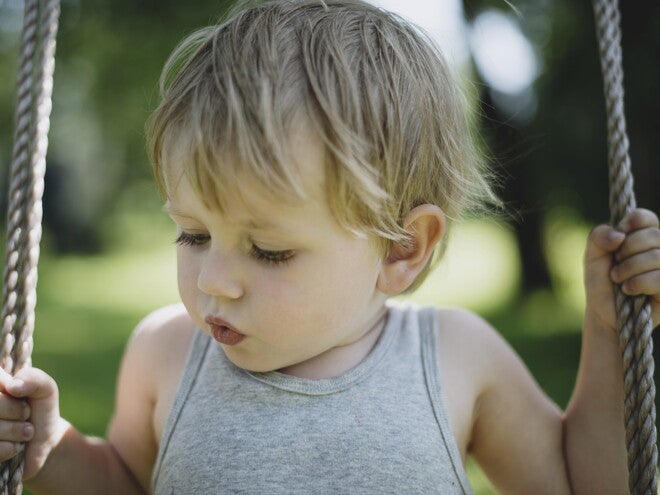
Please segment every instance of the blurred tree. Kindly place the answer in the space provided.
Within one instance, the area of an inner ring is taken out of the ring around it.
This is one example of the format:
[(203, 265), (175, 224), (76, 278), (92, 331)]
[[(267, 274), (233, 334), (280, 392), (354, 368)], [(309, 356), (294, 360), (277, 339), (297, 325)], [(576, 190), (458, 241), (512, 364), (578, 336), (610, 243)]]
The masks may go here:
[[(560, 206), (576, 210), (590, 223), (607, 221), (608, 217), (606, 130), (604, 101), (591, 3), (562, 0), (541, 2), (529, 0), (516, 3), (518, 21), (540, 57), (542, 70), (533, 88), (532, 117), (519, 119), (507, 100), (482, 77), (481, 105), (487, 140), (497, 163), (504, 173), (503, 197), (513, 209), (520, 212), (522, 219), (514, 224), (519, 243), (523, 267), (523, 291), (546, 287), (550, 282), (543, 254), (543, 227), (549, 211)], [(660, 2), (621, 2), (627, 121), (631, 144), (631, 153), (638, 203), (657, 212), (660, 208), (659, 179), (657, 161), (660, 145), (654, 123), (660, 113), (660, 101), (655, 94), (660, 82)], [(464, 1), (466, 16), (472, 22), (486, 9), (503, 9), (508, 16), (515, 16), (506, 3), (487, 1)]]

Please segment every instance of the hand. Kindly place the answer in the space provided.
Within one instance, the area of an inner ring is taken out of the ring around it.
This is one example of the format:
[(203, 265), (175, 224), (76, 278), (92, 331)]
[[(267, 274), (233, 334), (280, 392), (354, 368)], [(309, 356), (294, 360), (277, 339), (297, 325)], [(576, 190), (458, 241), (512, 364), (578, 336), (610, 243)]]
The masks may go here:
[(12, 458), (19, 452), (19, 444), (26, 441), (23, 479), (28, 479), (40, 471), (54, 447), (58, 444), (69, 424), (60, 417), (57, 385), (51, 377), (39, 369), (27, 367), (21, 370), (13, 377), (0, 368), (0, 462)]
[(596, 227), (589, 235), (585, 257), (585, 282), (587, 305), (586, 315), (599, 325), (618, 333), (614, 291), (615, 284), (621, 284), (622, 291), (628, 295), (648, 295), (650, 301), (654, 328), (660, 323), (660, 231), (658, 218), (651, 210), (635, 209), (624, 218), (615, 229), (604, 224)]

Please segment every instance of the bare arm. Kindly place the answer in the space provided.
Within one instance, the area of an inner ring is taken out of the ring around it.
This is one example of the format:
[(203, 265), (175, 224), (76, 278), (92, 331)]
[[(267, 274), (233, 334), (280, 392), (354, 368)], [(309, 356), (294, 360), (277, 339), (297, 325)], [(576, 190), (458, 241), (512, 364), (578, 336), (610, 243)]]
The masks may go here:
[(576, 386), (565, 415), (542, 393), (518, 358), (498, 336), (484, 324), (473, 323), (482, 343), (476, 358), (484, 360), (480, 375), (484, 377), (476, 403), (471, 441), (471, 452), (498, 489), (505, 493), (519, 494), (530, 493), (620, 494), (628, 492), (623, 409), (622, 368), (617, 335), (613, 283), (623, 283), (624, 291), (631, 294), (646, 294), (651, 296), (653, 317), (656, 324), (660, 315), (660, 233), (657, 216), (645, 210), (636, 210), (623, 221), (618, 234), (606, 226), (599, 226), (590, 234), (585, 259), (585, 280), (587, 299), (580, 366)]
[(575, 493), (606, 493), (619, 494), (628, 492), (627, 457), (625, 446), (623, 379), (622, 361), (619, 349), (615, 310), (613, 282), (622, 284), (623, 292), (633, 295), (648, 294), (655, 324), (660, 321), (660, 233), (657, 216), (650, 211), (639, 209), (626, 216), (616, 231), (606, 226), (599, 226), (591, 232), (585, 258), (585, 281), (587, 298), (580, 369), (575, 390), (565, 415), (566, 441), (566, 454)]
[(622, 362), (616, 337), (613, 333), (604, 331), (586, 324), (584, 329), (580, 368), (575, 389), (565, 415), (566, 458), (569, 468), (574, 493), (594, 493), (618, 495), (628, 493), (627, 455), (625, 445), (624, 415), (623, 408)]

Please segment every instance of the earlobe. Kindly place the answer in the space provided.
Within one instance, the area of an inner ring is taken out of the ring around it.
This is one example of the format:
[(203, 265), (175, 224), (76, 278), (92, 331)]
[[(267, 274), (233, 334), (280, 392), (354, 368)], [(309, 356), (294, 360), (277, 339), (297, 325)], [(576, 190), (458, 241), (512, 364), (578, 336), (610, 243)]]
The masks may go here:
[(383, 262), (376, 287), (382, 292), (389, 295), (396, 295), (402, 293), (412, 284), (428, 262), (435, 247), (442, 238), (445, 232), (445, 216), (441, 209), (435, 205), (425, 204), (416, 207), (407, 214), (404, 220), (404, 227), (410, 234), (410, 242), (406, 244), (398, 244), (393, 246), (387, 257)]

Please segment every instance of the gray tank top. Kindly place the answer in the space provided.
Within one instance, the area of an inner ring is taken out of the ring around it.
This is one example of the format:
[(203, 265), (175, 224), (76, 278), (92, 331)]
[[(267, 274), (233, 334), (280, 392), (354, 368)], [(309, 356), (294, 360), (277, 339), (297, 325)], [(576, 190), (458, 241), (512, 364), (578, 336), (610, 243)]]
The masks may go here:
[(220, 346), (205, 333), (197, 331), (192, 343), (183, 377), (165, 426), (152, 479), (156, 495), (189, 494), (248, 494), (252, 495), (334, 494), (472, 494), (443, 404), (437, 360), (435, 311), (431, 308), (419, 309), (413, 306), (391, 305), (383, 332), (367, 358), (356, 367), (340, 376), (328, 379), (304, 379), (276, 372), (252, 373), (236, 367), (225, 356)]

